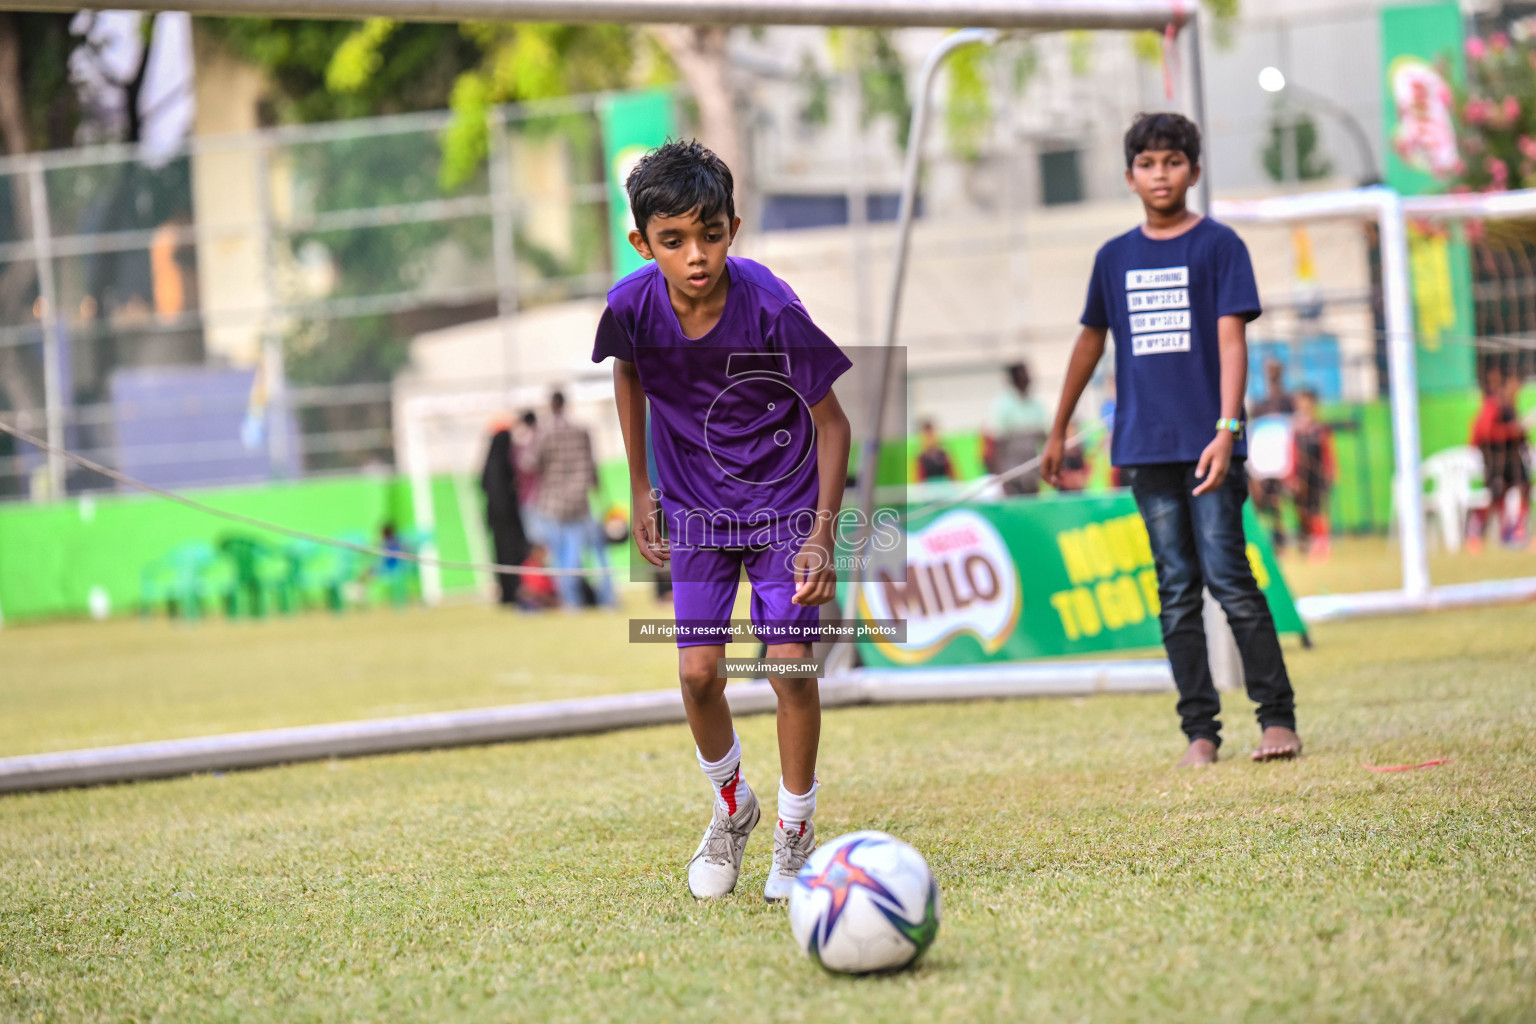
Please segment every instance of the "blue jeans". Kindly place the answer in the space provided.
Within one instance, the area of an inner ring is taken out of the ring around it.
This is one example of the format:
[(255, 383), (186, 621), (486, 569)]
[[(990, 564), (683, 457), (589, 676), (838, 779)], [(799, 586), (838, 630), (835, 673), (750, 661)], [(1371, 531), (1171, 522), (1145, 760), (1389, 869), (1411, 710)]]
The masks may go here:
[(1198, 483), (1194, 462), (1138, 466), (1128, 470), (1134, 497), (1147, 526), (1159, 584), (1162, 634), (1178, 692), (1183, 731), (1189, 739), (1206, 738), (1220, 745), (1220, 701), (1210, 673), (1203, 621), (1202, 588), (1207, 588), (1225, 612), (1239, 648), (1249, 697), (1258, 704), (1259, 725), (1295, 727), (1294, 698), (1270, 609), (1255, 580), (1246, 553), (1242, 508), (1249, 495), (1244, 462), (1235, 459), (1225, 480), (1215, 491), (1195, 497), (1192, 492)]
[[(578, 569), (582, 567), (584, 550), (591, 549), (595, 564), (601, 570), (588, 578), (601, 605), (611, 606), (615, 603), (613, 585), (602, 543), (594, 543), (596, 530), (592, 519), (563, 521), (545, 518), (540, 525), (551, 553), (554, 567), (561, 569)], [(578, 577), (574, 575), (556, 576), (556, 584), (562, 604), (567, 608), (580, 609), (583, 605)]]

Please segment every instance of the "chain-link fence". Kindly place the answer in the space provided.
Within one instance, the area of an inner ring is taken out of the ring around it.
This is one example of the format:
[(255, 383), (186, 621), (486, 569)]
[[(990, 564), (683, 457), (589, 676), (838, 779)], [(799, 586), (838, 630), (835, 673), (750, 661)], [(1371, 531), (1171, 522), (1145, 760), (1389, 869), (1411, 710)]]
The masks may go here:
[[(182, 151), (150, 161), (128, 147), (93, 147), (0, 161), (0, 407), (17, 425), (144, 479), (173, 485), (253, 481), (390, 464), (390, 379), (405, 363), (410, 339), (423, 331), (563, 298), (599, 294), (610, 283), (606, 195), (594, 97), (494, 112), (489, 134), (492, 157), (469, 181), (450, 189), (439, 181), (446, 112), (270, 130), (243, 136), (195, 139)], [(46, 496), (94, 489), (106, 483), (24, 446), (0, 442), (0, 495)]]
[[(486, 160), (469, 180), (449, 189), (441, 181), (446, 111), (195, 139), (177, 153), (150, 160), (128, 147), (96, 147), (0, 161), (0, 416), (151, 483), (185, 486), (395, 468), (399, 380), (417, 338), (442, 328), (527, 314), (537, 307), (598, 301), (613, 274), (599, 97), (579, 97), (493, 113)], [(1030, 362), (1037, 396), (1049, 406), (1058, 390), (1095, 248), (1139, 216), (1120, 182), (1119, 134), (1134, 112), (1166, 101), (1157, 69), (1135, 59), (1124, 36), (1102, 33), (1090, 74), (1075, 70), (1078, 40), (1051, 37), (1005, 44), (991, 67), (989, 127), (961, 154), (944, 131), (931, 139), (899, 342), (907, 346), (911, 413), (948, 434), (984, 431), (989, 402), (1006, 387), (1002, 365)], [(741, 108), (752, 137), (745, 254), (763, 260), (798, 290), (819, 322), (843, 344), (871, 344), (879, 335), (901, 158), (897, 119), (868, 117), (859, 76), (842, 73), (808, 83), (751, 69)], [(1251, 330), (1257, 383), (1264, 358), (1279, 358), (1330, 401), (1369, 403), (1383, 395), (1378, 283), (1370, 272), (1373, 238), (1356, 224), (1248, 232), (1267, 312)], [(1210, 148), (1220, 189), (1260, 163), (1265, 140), (1242, 134), (1268, 99), (1237, 102), (1241, 90), (1256, 91), (1251, 63), (1306, 51), (1278, 46), (1287, 24), (1243, 26), (1234, 49), (1214, 52)], [(548, 385), (574, 381), (573, 370), (530, 371), (529, 348), (569, 347), (568, 368), (591, 337), (547, 338), (519, 327), (444, 371), (412, 375), (412, 393), (498, 390), (537, 403)], [(1536, 331), (1531, 246), (1490, 236), (1473, 247), (1478, 334), (1494, 339)], [(108, 483), (0, 437), (0, 498), (86, 492)], [(1107, 372), (1083, 408), (1096, 410), (1110, 399)], [(475, 461), (478, 432), (468, 428), (459, 470)], [(1383, 523), (1386, 509), (1361, 507), (1359, 525)], [(1019, 92), (1013, 77), (1024, 61), (1039, 69)], [(1349, 30), (1362, 38), (1367, 15), (1350, 12)], [(808, 119), (805, 102), (820, 91), (821, 115)]]

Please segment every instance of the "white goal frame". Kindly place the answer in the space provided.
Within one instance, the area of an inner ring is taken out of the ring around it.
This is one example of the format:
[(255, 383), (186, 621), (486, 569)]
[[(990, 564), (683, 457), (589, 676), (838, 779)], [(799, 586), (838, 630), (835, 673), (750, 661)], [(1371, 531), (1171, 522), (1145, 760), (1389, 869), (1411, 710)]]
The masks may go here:
[(1214, 203), (1213, 215), (1230, 223), (1279, 223), (1336, 218), (1374, 221), (1379, 229), (1389, 381), (1402, 577), (1401, 590), (1301, 598), (1296, 604), (1309, 621), (1536, 599), (1536, 577), (1433, 587), (1428, 566), (1421, 464), (1415, 338), (1407, 242), (1407, 219), (1465, 220), (1479, 218), (1536, 219), (1536, 189), (1500, 193), (1440, 195), (1404, 198), (1390, 188), (1378, 187), (1301, 194), (1246, 201), (1219, 200)]

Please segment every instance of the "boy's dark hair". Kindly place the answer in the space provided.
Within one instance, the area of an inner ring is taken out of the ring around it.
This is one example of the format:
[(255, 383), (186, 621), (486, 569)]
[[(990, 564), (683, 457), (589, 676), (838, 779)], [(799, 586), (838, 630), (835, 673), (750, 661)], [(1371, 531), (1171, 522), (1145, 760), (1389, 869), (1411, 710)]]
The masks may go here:
[(564, 394), (558, 390), (551, 391), (549, 402), (554, 413), (558, 414), (562, 412), (565, 406), (566, 402)]
[(535, 412), (531, 409), (525, 411), (521, 417), (521, 422), (531, 429), (537, 427), (537, 417)]
[(1309, 385), (1303, 385), (1294, 390), (1294, 397), (1299, 399), (1303, 398), (1314, 403), (1319, 402), (1319, 396), (1317, 390)]
[(644, 237), (651, 218), (678, 216), (694, 210), (700, 222), (712, 221), (723, 212), (728, 221), (735, 219), (732, 172), (717, 155), (695, 140), (668, 142), (644, 156), (631, 171), (625, 185), (637, 228)]
[(1201, 134), (1197, 124), (1180, 114), (1169, 112), (1139, 113), (1124, 136), (1124, 149), (1127, 169), (1132, 167), (1137, 156), (1146, 150), (1176, 150), (1184, 153), (1192, 165), (1198, 165), (1201, 151)]

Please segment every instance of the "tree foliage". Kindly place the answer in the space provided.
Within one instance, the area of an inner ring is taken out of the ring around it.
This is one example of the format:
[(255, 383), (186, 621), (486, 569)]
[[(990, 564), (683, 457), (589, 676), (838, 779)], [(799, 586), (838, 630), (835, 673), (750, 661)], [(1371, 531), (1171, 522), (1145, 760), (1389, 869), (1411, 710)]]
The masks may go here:
[(477, 65), (483, 56), (478, 47), (454, 25), (437, 23), (396, 24), (383, 18), (362, 22), (259, 18), (217, 19), (198, 19), (199, 30), (260, 70), (271, 85), (268, 116), (279, 123), (303, 123), (443, 108), (458, 76)]
[(1271, 118), (1268, 130), (1268, 141), (1261, 153), (1261, 161), (1268, 177), (1278, 183), (1286, 180), (1288, 149), (1294, 148), (1295, 172), (1299, 180), (1307, 181), (1325, 178), (1332, 172), (1333, 166), (1321, 150), (1319, 132), (1315, 121), (1309, 113), (1302, 112), (1286, 117), (1277, 109)]
[[(497, 104), (626, 87), (664, 62), (653, 60), (640, 28), (629, 26), (490, 23), (424, 24), (373, 18), (362, 22), (271, 19), (204, 20), (199, 27), (232, 52), (256, 66), (269, 81), (268, 116), (277, 122), (307, 122), (449, 108), (454, 116), (437, 137), (414, 133), (337, 140), (288, 148), (295, 183), (321, 209), (347, 209), (416, 202), (471, 188), (484, 189), (489, 112)], [(306, 246), (325, 252), (336, 272), (330, 299), (412, 291), (446, 245), (478, 263), (489, 259), (490, 235), (483, 217), (444, 222), (412, 223), (287, 237), (284, 248), (296, 254)], [(338, 319), (300, 318), (286, 339), (288, 373), (295, 381), (315, 383), (387, 379), (406, 362), (410, 330), (395, 318), (381, 315)]]
[[(0, 148), (10, 157), (37, 150), (67, 146), (73, 142), (81, 116), (81, 104), (69, 76), (69, 59), (79, 40), (69, 32), (73, 14), (0, 12)], [(0, 398), (11, 410), (32, 410), (43, 406), (42, 371), (34, 346), (0, 345)], [(32, 260), (18, 260), (0, 266), (0, 316), (7, 325), (29, 323), (37, 289), (35, 266)], [(16, 177), (7, 177), (0, 186), (0, 239), (14, 242), (31, 234), (30, 200), (24, 188), (16, 187)]]

